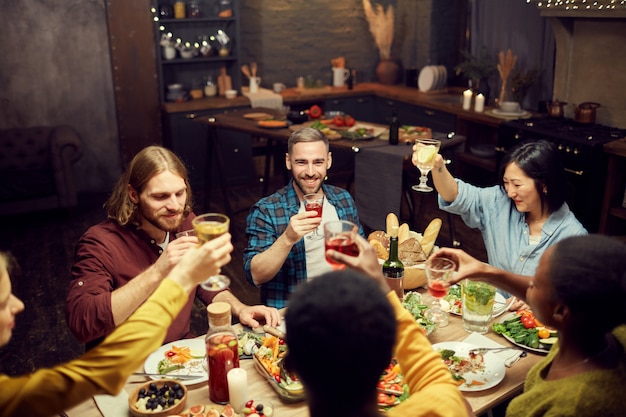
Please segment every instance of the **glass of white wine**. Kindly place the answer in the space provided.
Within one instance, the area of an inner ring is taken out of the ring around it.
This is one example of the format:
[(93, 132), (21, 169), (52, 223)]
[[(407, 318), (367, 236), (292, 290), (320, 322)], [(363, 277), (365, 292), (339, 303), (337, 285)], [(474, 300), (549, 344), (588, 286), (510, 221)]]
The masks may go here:
[[(200, 245), (218, 237), (229, 231), (230, 220), (228, 216), (218, 213), (206, 213), (196, 217), (191, 221), (199, 241)], [(202, 288), (208, 291), (220, 291), (228, 287), (231, 281), (225, 275), (214, 275), (216, 276), (211, 276), (205, 281), (201, 285)]]
[(427, 185), (428, 174), (434, 166), (435, 158), (439, 151), (441, 145), (441, 141), (433, 139), (418, 139), (416, 142), (417, 166), (421, 174), (419, 184), (412, 186), (412, 190), (423, 192), (429, 192), (433, 191), (433, 188)]

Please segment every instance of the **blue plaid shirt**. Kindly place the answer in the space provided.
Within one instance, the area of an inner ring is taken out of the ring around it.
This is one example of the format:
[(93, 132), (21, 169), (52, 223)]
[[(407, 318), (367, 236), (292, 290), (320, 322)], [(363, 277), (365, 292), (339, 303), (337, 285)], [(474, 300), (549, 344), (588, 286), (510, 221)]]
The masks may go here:
[[(250, 269), (251, 261), (254, 256), (267, 250), (287, 228), (291, 217), (297, 214), (301, 206), (292, 181), (287, 185), (268, 197), (263, 198), (251, 207), (247, 220), (246, 234), (248, 238), (248, 245), (243, 254), (245, 277), (251, 283), (255, 286)], [(301, 238), (292, 248), (282, 267), (273, 279), (261, 285), (261, 303), (278, 308), (286, 307), (287, 301), (290, 295), (299, 283), (306, 282), (307, 278), (305, 244)], [(364, 237), (364, 232), (360, 223), (355, 203), (352, 197), (346, 190), (331, 185), (323, 184), (322, 189), (328, 202), (335, 207), (339, 219), (351, 221), (359, 226), (359, 233)]]

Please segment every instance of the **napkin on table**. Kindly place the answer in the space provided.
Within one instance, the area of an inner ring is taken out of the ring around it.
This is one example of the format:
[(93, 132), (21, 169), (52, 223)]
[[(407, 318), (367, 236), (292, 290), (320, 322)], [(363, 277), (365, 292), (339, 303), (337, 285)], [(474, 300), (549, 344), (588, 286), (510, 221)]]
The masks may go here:
[(116, 417), (127, 416), (129, 415), (128, 394), (123, 388), (118, 395), (114, 396), (104, 394), (102, 395), (95, 395), (94, 400), (103, 417)]
[(242, 94), (250, 100), (252, 108), (261, 107), (269, 108), (277, 110), (282, 110), (283, 106), (283, 100), (282, 95), (274, 93), (272, 90), (261, 88), (258, 89), (258, 92), (254, 93), (250, 93), (248, 88), (242, 87)]
[[(467, 338), (462, 341), (474, 345), (478, 347), (491, 348), (507, 347), (496, 342), (480, 334), (473, 332)], [(520, 358), (523, 352), (522, 350), (504, 350), (504, 351), (493, 353), (500, 357), (504, 362), (506, 367), (512, 367)]]

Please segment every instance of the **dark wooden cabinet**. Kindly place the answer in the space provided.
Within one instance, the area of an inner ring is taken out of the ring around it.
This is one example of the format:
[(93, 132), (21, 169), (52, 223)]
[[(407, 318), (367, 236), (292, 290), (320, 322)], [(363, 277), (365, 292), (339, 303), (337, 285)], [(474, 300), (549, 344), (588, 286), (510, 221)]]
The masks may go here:
[(400, 125), (405, 125), (422, 126), (430, 128), (434, 131), (448, 133), (455, 131), (456, 117), (454, 114), (441, 111), (417, 105), (405, 103), (400, 101), (388, 99), (380, 97), (376, 97), (374, 111), (374, 122), (382, 124), (388, 124), (390, 119), (395, 112), (400, 121)]
[(329, 111), (333, 110), (342, 111), (352, 116), (357, 120), (366, 121), (371, 121), (374, 117), (374, 96), (370, 95), (363, 96), (335, 98), (325, 100), (323, 109)]
[(604, 151), (608, 156), (608, 164), (604, 195), (600, 221), (599, 232), (605, 234), (619, 236), (626, 241), (626, 151), (626, 140), (622, 139), (608, 143), (604, 145)]
[[(216, 187), (218, 183), (217, 167), (215, 160), (209, 161), (208, 146), (208, 128), (206, 124), (195, 121), (202, 117), (210, 117), (221, 113), (224, 111), (201, 111), (199, 112), (173, 113), (167, 115), (164, 124), (166, 128), (165, 145), (174, 151), (185, 163), (188, 168), (192, 189), (199, 192), (207, 189), (209, 185), (207, 181), (208, 172), (206, 167), (211, 166), (213, 182), (210, 187)], [(254, 181), (257, 175), (255, 167), (252, 163), (254, 145), (249, 135), (232, 131), (216, 130), (218, 146), (223, 163), (223, 178), (226, 185), (242, 184)]]

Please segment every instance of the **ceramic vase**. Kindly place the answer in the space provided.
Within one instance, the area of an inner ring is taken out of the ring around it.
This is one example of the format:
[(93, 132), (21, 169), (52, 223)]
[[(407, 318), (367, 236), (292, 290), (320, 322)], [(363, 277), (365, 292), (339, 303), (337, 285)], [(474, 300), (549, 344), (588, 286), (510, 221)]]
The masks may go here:
[(393, 85), (397, 83), (399, 79), (401, 71), (401, 67), (398, 61), (393, 59), (381, 59), (379, 63), (376, 68), (376, 74), (378, 79), (381, 84), (389, 85)]

